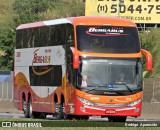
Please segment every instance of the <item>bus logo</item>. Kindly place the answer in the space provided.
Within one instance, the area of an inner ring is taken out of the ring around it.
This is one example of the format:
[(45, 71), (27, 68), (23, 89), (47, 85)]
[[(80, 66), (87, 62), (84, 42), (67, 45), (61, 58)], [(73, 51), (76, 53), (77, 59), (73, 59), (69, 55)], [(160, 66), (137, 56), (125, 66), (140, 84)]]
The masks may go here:
[(38, 49), (34, 51), (34, 56), (33, 63), (50, 63), (51, 61), (51, 56), (39, 56), (37, 53), (37, 51), (40, 49)]
[(116, 27), (108, 28), (93, 27), (91, 27), (86, 31), (86, 35), (87, 34), (95, 36), (117, 36), (126, 35), (128, 34), (124, 34), (124, 32), (123, 28)]
[(43, 75), (47, 73), (53, 69), (53, 67), (49, 69), (42, 72), (37, 72), (34, 68), (33, 64), (36, 63), (50, 63), (51, 61), (51, 56), (40, 56), (37, 54), (37, 50), (38, 51), (40, 50), (38, 49), (34, 51), (34, 57), (32, 63), (32, 68), (33, 72), (37, 75)]

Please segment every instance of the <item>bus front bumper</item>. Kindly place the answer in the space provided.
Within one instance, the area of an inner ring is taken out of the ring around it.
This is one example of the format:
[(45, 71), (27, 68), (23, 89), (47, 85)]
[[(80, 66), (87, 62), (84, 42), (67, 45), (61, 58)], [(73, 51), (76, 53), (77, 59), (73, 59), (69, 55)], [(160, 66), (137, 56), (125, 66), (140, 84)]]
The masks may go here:
[(77, 101), (75, 111), (75, 115), (83, 115), (98, 116), (133, 116), (135, 117), (140, 116), (141, 113), (142, 101), (141, 101), (137, 104), (133, 106), (117, 107), (111, 107), (95, 106), (88, 105), (81, 103), (83, 102)]

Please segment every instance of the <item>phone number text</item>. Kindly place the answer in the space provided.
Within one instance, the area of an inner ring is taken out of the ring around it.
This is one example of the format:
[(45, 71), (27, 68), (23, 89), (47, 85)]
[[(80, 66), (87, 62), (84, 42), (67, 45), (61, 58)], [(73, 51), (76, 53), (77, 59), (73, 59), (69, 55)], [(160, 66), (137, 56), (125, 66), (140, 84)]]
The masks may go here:
[[(153, 12), (157, 14), (160, 14), (160, 5), (148, 5), (144, 7), (142, 6), (144, 5), (136, 5), (138, 6), (132, 5), (127, 6), (125, 5), (113, 4), (110, 6), (106, 4), (104, 5), (99, 4), (97, 7), (97, 12), (99, 13), (103, 12), (108, 13), (124, 13), (129, 12), (133, 14), (133, 13), (138, 12), (140, 14), (144, 12), (148, 12), (146, 13), (151, 14)], [(156, 9), (156, 13), (155, 11)]]

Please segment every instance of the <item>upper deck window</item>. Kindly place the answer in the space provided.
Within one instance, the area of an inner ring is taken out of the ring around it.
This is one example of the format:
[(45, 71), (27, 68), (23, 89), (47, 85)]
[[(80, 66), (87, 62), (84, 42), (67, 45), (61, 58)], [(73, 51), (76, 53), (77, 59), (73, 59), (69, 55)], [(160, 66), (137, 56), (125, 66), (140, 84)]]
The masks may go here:
[(76, 27), (77, 35), (77, 46), (80, 51), (87, 52), (106, 53), (136, 53), (140, 52), (140, 44), (137, 30), (135, 27), (131, 27), (113, 26), (84, 26), (80, 25)]
[(28, 28), (27, 29), (17, 30), (16, 37), (16, 49), (25, 48), (43, 47), (48, 46), (68, 45), (69, 45), (73, 46), (74, 42), (74, 34), (73, 25), (71, 24), (65, 23), (67, 24), (61, 24), (49, 26), (38, 27)]

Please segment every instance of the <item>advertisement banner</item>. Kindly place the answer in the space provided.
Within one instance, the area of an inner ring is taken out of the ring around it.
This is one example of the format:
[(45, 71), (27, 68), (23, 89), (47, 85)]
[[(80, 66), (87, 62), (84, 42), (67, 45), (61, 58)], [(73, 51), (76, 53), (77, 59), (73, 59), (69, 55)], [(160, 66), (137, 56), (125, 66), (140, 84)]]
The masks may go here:
[(153, 23), (157, 24), (160, 23), (160, 19), (159, 21), (160, 15), (160, 0), (86, 0), (86, 4), (85, 13), (86, 16), (104, 16), (117, 17), (126, 18), (131, 20), (136, 23)]

